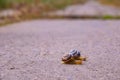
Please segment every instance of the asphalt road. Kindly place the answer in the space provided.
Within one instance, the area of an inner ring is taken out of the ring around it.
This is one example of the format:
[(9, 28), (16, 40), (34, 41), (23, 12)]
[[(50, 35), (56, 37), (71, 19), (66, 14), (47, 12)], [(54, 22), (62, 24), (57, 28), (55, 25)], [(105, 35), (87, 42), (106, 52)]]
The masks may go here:
[[(101, 20), (37, 20), (33, 21), (27, 21), (10, 25), (4, 26), (5, 27), (0, 27), (0, 80), (120, 80), (120, 20), (107, 20), (109, 21)], [(81, 51), (82, 56), (86, 56), (88, 57), (86, 62), (83, 62), (83, 65), (69, 65), (61, 64), (61, 57), (62, 57), (64, 53), (68, 53), (70, 49), (77, 49)]]

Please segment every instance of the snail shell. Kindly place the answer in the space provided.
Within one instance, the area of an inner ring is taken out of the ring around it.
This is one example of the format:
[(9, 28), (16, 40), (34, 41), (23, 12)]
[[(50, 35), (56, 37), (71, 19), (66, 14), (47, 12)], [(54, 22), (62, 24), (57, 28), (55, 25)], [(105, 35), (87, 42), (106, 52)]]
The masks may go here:
[(69, 53), (73, 58), (77, 58), (81, 56), (80, 51), (73, 49), (75, 50), (71, 50)]
[(70, 61), (72, 56), (70, 54), (66, 54), (62, 57), (62, 61), (65, 62), (69, 62)]

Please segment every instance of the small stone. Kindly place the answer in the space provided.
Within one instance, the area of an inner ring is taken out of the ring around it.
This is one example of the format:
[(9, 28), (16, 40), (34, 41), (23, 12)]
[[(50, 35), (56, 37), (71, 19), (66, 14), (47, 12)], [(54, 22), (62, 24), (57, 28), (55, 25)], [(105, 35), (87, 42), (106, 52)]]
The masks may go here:
[(10, 67), (10, 71), (11, 70), (15, 69), (14, 65), (13, 67)]

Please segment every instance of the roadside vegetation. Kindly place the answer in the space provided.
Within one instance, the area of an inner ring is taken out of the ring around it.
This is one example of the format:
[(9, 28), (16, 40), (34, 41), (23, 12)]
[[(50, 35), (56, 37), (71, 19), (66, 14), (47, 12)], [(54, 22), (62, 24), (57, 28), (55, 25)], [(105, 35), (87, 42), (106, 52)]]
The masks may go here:
[[(51, 8), (55, 9), (56, 7), (56, 9), (60, 8), (64, 8), (66, 6), (76, 3), (82, 3), (86, 1), (87, 0), (0, 0), (0, 7), (1, 9), (8, 8), (13, 8), (17, 6), (20, 6), (22, 4), (23, 4), (27, 6), (33, 5), (34, 4), (39, 4), (44, 5), (48, 8)], [(36, 5), (36, 6), (37, 6), (38, 5)], [(23, 6), (21, 6), (21, 7), (22, 7)], [(48, 7), (48, 6), (49, 6), (50, 7)]]
[(99, 0), (101, 3), (114, 6), (119, 7), (120, 7), (120, 0)]
[(49, 16), (44, 16), (44, 13), (48, 13), (46, 12), (59, 9), (61, 9), (67, 6), (74, 4), (83, 4), (83, 3), (87, 1), (85, 0), (0, 0), (0, 11), (7, 10), (9, 9), (14, 11), (14, 13), (11, 17), (11, 14), (9, 17), (9, 12), (7, 12), (8, 16), (1, 16), (0, 14), (0, 25), (3, 24), (14, 22), (19, 21), (31, 19), (42, 18), (46, 18)]

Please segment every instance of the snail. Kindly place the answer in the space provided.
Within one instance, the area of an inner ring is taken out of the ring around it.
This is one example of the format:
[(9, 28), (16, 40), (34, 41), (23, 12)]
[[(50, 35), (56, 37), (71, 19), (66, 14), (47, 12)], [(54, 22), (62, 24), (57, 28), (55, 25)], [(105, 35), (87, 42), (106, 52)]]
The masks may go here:
[(75, 50), (71, 50), (68, 54), (65, 54), (62, 58), (62, 63), (69, 64), (82, 64), (82, 61), (86, 61), (86, 58), (82, 57), (81, 56), (80, 51), (73, 49)]
[(80, 51), (79, 51), (75, 49), (71, 50), (70, 50), (69, 54), (71, 55), (73, 59), (78, 60), (86, 61), (86, 58), (81, 56), (81, 55)]

